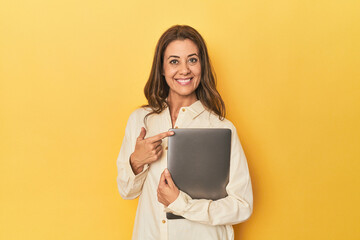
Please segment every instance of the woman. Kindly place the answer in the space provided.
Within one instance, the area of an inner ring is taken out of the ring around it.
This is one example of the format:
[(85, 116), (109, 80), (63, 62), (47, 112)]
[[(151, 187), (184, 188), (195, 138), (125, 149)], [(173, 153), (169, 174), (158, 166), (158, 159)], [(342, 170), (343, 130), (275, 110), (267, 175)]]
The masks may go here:
[[(252, 212), (252, 188), (246, 159), (234, 126), (229, 120), (225, 119), (225, 107), (220, 95), (216, 89), (215, 80), (207, 50), (204, 40), (198, 32), (190, 26), (182, 25), (176, 25), (167, 30), (160, 38), (157, 44), (151, 72), (144, 91), (149, 104), (134, 111), (130, 116), (126, 127), (125, 134), (117, 162), (118, 170), (118, 176), (117, 180), (120, 193), (124, 199), (134, 199), (140, 195), (132, 239), (146, 240), (150, 239), (157, 240), (166, 239), (173, 240), (180, 239), (195, 240), (235, 239), (232, 225), (247, 220)], [(230, 128), (232, 132), (230, 172), (229, 182), (226, 188), (228, 196), (222, 199), (215, 201), (203, 199), (193, 199), (176, 187), (166, 167), (167, 163), (167, 137), (174, 133), (167, 130), (173, 128), (189, 128)], [(186, 219), (166, 220), (166, 212), (182, 216)]]

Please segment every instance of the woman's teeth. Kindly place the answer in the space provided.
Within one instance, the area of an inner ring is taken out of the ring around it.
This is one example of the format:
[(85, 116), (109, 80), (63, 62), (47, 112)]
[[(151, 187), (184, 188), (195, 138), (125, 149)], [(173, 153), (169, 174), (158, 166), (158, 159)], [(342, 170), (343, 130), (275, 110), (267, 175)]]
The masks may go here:
[(188, 78), (190, 79), (181, 79), (175, 80), (178, 82), (182, 85), (185, 85), (190, 82), (192, 78)]

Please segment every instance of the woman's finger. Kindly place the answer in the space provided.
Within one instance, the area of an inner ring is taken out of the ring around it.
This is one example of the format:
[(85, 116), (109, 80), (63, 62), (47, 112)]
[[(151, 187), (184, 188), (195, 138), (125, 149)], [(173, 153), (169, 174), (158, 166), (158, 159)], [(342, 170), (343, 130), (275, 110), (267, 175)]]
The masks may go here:
[(155, 148), (156, 154), (158, 154), (160, 150), (161, 152), (162, 148), (162, 145), (161, 144), (159, 145)]
[(157, 159), (160, 159), (163, 152), (163, 150), (161, 147), (160, 149), (156, 154)]
[(137, 139), (138, 140), (144, 140), (144, 138), (146, 134), (146, 129), (143, 127), (142, 127), (139, 135)]
[(169, 136), (174, 135), (174, 132), (172, 131), (166, 131), (168, 132), (164, 132), (159, 134), (152, 137), (147, 138), (147, 140), (151, 142), (155, 142)]
[(161, 186), (167, 183), (164, 181), (166, 180), (164, 172), (163, 172), (160, 177), (159, 186)]
[(165, 169), (163, 173), (168, 185), (172, 187), (176, 187), (176, 186), (173, 181), (170, 173), (168, 170), (169, 169)]
[(161, 139), (152, 143), (151, 144), (153, 147), (154, 148), (158, 147), (157, 146), (162, 144), (162, 140)]

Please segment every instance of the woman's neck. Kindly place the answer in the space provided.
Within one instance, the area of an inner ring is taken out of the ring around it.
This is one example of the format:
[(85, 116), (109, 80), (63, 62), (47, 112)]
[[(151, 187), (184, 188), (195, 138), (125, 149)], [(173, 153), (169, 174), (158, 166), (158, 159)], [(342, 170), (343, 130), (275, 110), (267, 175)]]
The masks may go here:
[(174, 125), (178, 116), (179, 110), (180, 112), (181, 107), (186, 107), (191, 105), (198, 100), (195, 94), (188, 96), (182, 96), (171, 94), (170, 93), (167, 99), (167, 100), (169, 107), (172, 123), (172, 127), (176, 127)]

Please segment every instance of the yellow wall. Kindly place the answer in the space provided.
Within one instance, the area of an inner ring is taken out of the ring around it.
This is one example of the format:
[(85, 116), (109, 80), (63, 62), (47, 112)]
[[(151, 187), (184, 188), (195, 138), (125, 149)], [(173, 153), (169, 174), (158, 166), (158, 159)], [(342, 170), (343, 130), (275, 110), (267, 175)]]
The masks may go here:
[(247, 1), (138, 1), (32, 0), (1, 0), (0, 5), (0, 240), (79, 239), (130, 239), (136, 209), (137, 201), (122, 200), (116, 186), (116, 161), (128, 116), (138, 106), (146, 102), (142, 92), (149, 73), (155, 45), (162, 32), (174, 24), (188, 24), (196, 28), (206, 39), (218, 79), (219, 89), (227, 105), (228, 117), (236, 126), (248, 158), (254, 189), (254, 213), (249, 221), (235, 227), (236, 239), (258, 240), (317, 239), (360, 239), (360, 194), (359, 190), (360, 154), (360, 2), (356, 0), (303, 1), (299, 0)]

